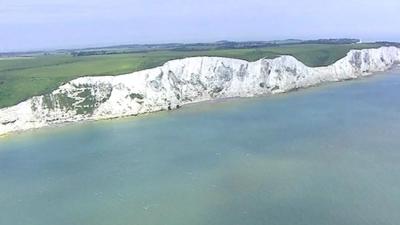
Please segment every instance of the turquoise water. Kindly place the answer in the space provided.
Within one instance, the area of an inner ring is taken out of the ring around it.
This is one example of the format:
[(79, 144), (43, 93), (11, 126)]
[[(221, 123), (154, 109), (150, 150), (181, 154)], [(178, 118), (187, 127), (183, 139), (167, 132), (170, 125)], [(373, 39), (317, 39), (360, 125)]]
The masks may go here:
[(157, 113), (146, 116), (110, 121), (94, 122), (32, 131), (0, 140), (0, 225), (242, 225), (383, 225), (400, 224), (400, 72), (395, 71), (366, 79), (333, 84), (278, 96), (247, 99), (235, 99), (214, 103), (204, 103), (187, 106), (177, 111)]

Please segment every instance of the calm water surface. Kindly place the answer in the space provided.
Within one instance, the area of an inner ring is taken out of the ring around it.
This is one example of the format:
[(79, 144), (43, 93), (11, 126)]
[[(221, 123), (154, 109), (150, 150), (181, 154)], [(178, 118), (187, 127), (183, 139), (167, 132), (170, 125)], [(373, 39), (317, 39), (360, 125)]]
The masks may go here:
[(394, 71), (367, 79), (334, 84), (273, 97), (228, 100), (223, 102), (191, 105), (177, 111), (158, 113), (142, 117), (90, 123), (32, 131), (0, 140), (0, 225), (267, 225), (400, 225), (400, 72)]

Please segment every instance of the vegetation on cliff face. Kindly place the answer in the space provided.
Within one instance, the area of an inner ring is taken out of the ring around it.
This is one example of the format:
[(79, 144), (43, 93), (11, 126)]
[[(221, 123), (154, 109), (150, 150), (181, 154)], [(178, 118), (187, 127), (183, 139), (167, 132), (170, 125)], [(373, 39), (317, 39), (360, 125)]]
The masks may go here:
[[(89, 115), (93, 114), (94, 110), (102, 103), (106, 101), (110, 96), (113, 88), (107, 87), (99, 87), (102, 89), (98, 91), (100, 91), (104, 94), (103, 98), (99, 99), (93, 93), (93, 89), (89, 86), (83, 85), (74, 88), (79, 88), (74, 93), (64, 92), (48, 94), (43, 95), (42, 100), (42, 108), (50, 110), (59, 109), (65, 111), (74, 111), (80, 115)], [(37, 104), (34, 100), (32, 103), (32, 109), (37, 108)]]
[[(332, 63), (345, 56), (348, 51), (352, 49), (356, 49), (380, 47), (382, 44), (287, 44), (268, 47), (255, 48), (233, 49), (189, 50), (181, 51), (177, 50), (140, 52), (127, 54), (95, 55), (87, 56), (74, 56), (66, 54), (45, 55), (26, 58), (18, 58), (6, 60), (0, 60), (0, 108), (14, 105), (33, 96), (45, 94), (50, 92), (62, 84), (73, 79), (84, 76), (118, 75), (150, 68), (161, 65), (169, 60), (187, 57), (198, 56), (217, 56), (244, 59), (244, 60), (253, 61), (263, 58), (273, 58), (282, 55), (292, 55), (304, 63), (309, 66), (324, 66)], [(67, 96), (60, 95), (54, 96), (48, 96), (44, 97), (44, 101), (48, 108), (54, 107), (50, 101), (55, 99), (63, 106), (68, 108), (71, 103), (71, 99)], [(94, 100), (89, 97), (80, 110), (81, 113), (91, 112)]]

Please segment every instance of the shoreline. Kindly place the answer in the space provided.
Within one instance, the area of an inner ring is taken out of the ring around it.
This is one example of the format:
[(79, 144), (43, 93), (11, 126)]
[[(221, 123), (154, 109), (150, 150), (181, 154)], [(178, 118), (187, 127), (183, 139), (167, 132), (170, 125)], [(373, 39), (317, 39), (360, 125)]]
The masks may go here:
[(376, 49), (351, 50), (344, 58), (329, 66), (312, 68), (305, 65), (292, 56), (283, 56), (273, 59), (263, 59), (253, 62), (229, 58), (213, 57), (195, 57), (170, 61), (159, 67), (119, 76), (83, 77), (70, 81), (48, 94), (33, 97), (14, 106), (0, 109), (0, 136), (11, 133), (23, 132), (31, 129), (89, 121), (106, 120), (135, 116), (162, 111), (168, 111), (178, 109), (182, 106), (202, 102), (217, 102), (232, 98), (245, 98), (276, 95), (324, 85), (330, 83), (358, 79), (391, 70), (400, 62), (400, 48), (394, 47), (383, 47)]
[(189, 107), (201, 104), (217, 104), (234, 100), (260, 98), (265, 97), (272, 98), (281, 96), (290, 95), (297, 92), (301, 92), (307, 90), (311, 90), (317, 88), (323, 88), (328, 85), (345, 83), (349, 81), (354, 81), (365, 80), (380, 76), (381, 74), (393, 71), (393, 72), (397, 71), (400, 72), (400, 64), (396, 64), (387, 70), (378, 72), (371, 73), (371, 74), (351, 79), (347, 79), (322, 83), (306, 87), (299, 88), (290, 90), (286, 92), (279, 93), (273, 94), (264, 94), (252, 96), (236, 97), (231, 97), (193, 102), (188, 103), (181, 106), (180, 108), (168, 110), (161, 110), (150, 112), (122, 116), (118, 116), (109, 118), (89, 119), (73, 121), (69, 121), (55, 124), (48, 124), (48, 125), (36, 128), (31, 128), (23, 130), (14, 131), (2, 134), (0, 134), (0, 140), (37, 130), (44, 129), (53, 129), (70, 126), (105, 121), (116, 121), (126, 119), (131, 119), (135, 118), (140, 119), (147, 116), (163, 112), (173, 112), (184, 108), (185, 107)]

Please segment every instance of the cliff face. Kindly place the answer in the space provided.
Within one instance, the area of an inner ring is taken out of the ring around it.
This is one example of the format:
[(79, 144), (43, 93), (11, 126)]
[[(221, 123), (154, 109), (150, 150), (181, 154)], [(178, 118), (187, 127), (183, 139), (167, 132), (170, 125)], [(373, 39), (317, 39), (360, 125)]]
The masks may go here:
[(291, 56), (283, 56), (273, 59), (262, 59), (255, 62), (249, 62), (235, 59), (212, 57), (196, 57), (170, 61), (160, 67), (119, 76), (89, 77), (78, 78), (67, 83), (51, 93), (41, 96), (34, 97), (15, 106), (0, 109), (0, 135), (5, 133), (41, 127), (59, 123), (86, 120), (93, 120), (119, 117), (157, 111), (174, 109), (189, 103), (228, 97), (247, 97), (286, 92), (294, 89), (307, 87), (325, 82), (337, 81), (369, 75), (374, 72), (383, 71), (400, 62), (400, 49), (393, 47), (383, 47), (378, 49), (352, 50), (343, 58), (330, 66), (313, 68), (308, 67)]

